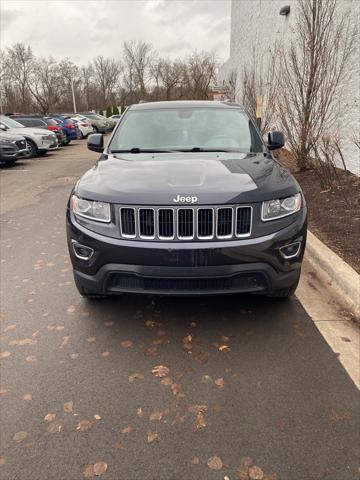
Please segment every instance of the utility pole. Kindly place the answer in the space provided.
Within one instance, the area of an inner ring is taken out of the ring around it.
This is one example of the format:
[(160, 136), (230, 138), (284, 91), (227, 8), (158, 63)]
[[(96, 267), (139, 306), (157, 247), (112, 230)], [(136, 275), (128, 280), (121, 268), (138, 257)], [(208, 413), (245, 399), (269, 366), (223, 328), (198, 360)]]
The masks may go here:
[(75, 97), (74, 86), (73, 78), (71, 78), (71, 85), (72, 93), (73, 105), (74, 113), (77, 113)]

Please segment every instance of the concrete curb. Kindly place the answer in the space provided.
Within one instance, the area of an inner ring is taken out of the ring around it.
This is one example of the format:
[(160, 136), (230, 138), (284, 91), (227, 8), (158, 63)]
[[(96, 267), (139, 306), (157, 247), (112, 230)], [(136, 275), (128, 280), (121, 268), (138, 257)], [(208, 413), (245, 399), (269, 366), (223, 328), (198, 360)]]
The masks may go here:
[(334, 252), (318, 239), (315, 235), (308, 231), (307, 240), (306, 251), (305, 253), (307, 257), (315, 266), (319, 268), (329, 276), (333, 286), (339, 290), (341, 294), (349, 305), (355, 315), (360, 315), (360, 275)]

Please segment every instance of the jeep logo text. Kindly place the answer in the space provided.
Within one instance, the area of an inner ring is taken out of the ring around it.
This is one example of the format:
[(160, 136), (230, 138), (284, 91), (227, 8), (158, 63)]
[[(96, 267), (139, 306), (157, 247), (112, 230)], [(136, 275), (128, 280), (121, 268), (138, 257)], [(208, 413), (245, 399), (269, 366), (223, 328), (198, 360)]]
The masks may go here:
[(178, 203), (197, 203), (198, 199), (197, 196), (183, 196), (177, 195), (176, 198), (173, 198), (173, 202)]

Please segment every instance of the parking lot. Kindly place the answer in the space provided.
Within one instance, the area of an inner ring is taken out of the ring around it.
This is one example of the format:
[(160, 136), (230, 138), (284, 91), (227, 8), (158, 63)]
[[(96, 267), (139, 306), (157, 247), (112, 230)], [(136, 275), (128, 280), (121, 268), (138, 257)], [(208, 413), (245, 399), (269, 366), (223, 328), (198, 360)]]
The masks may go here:
[(90, 302), (80, 297), (74, 286), (66, 242), (65, 211), (68, 195), (77, 178), (96, 161), (98, 155), (87, 150), (85, 141), (75, 141), (68, 146), (37, 159), (17, 162), (14, 168), (1, 170), (1, 357), (1, 425), (0, 478), (6, 480), (73, 480), (100, 476), (105, 479), (150, 480), (208, 479), (327, 480), (352, 480), (358, 477), (359, 413), (358, 390), (297, 298), (286, 301), (247, 296), (188, 298), (128, 296)]

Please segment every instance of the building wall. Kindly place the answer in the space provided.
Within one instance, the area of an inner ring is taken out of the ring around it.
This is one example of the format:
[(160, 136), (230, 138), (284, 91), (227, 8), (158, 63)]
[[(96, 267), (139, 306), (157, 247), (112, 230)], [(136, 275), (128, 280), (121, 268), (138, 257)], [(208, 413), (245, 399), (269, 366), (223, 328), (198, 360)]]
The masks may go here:
[[(268, 67), (272, 53), (275, 49), (277, 44), (281, 47), (285, 47), (292, 39), (298, 11), (296, 1), (292, 0), (232, 0), (231, 19), (230, 57), (220, 70), (220, 81), (227, 81), (231, 72), (236, 70), (240, 79), (245, 67), (254, 61), (254, 55), (261, 59), (263, 70)], [(356, 43), (356, 48), (351, 64), (351, 72), (350, 76), (343, 85), (343, 96), (342, 101), (345, 105), (346, 112), (343, 118), (339, 119), (338, 130), (341, 136), (342, 146), (347, 168), (360, 176), (360, 150), (354, 143), (354, 139), (360, 137), (360, 39), (358, 35)], [(349, 9), (353, 26), (360, 24), (360, 0), (339, 0), (339, 8), (343, 10)], [(280, 16), (279, 11), (286, 5), (290, 5), (291, 9), (289, 16)], [(241, 101), (241, 81), (237, 93), (237, 100)]]

